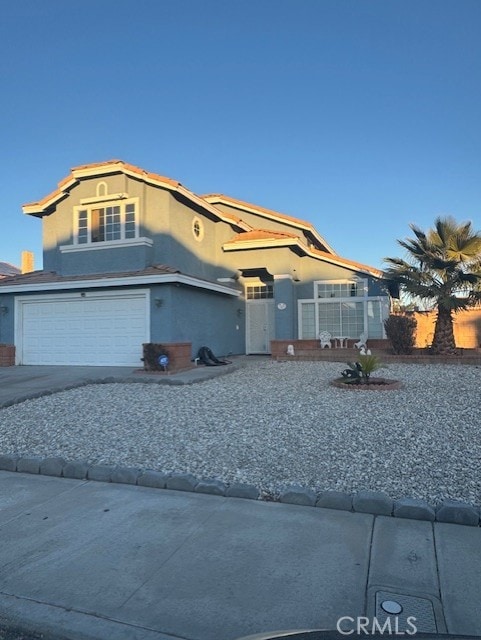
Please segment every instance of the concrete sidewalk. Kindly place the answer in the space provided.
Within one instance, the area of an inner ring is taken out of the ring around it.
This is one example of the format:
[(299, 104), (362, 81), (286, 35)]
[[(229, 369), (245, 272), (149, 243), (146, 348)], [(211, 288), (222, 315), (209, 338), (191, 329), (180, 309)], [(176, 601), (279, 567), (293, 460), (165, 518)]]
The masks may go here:
[(379, 605), (389, 599), (404, 605), (400, 620), (414, 615), (418, 631), (480, 635), (479, 598), (481, 591), (481, 528), (402, 519), (292, 505), (106, 483), (4, 472), (0, 473), (0, 617), (26, 624), (35, 630), (77, 639), (155, 640), (230, 640), (254, 633), (279, 629), (335, 629), (339, 618), (345, 617), (348, 628), (359, 615), (386, 620)]

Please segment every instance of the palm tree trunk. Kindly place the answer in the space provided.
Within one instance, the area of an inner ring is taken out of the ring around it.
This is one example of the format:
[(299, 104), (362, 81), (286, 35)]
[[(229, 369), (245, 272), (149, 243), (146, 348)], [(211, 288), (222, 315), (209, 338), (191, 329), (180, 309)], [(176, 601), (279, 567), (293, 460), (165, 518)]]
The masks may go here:
[(438, 307), (433, 343), (432, 344), (432, 352), (435, 354), (455, 355), (457, 353), (454, 336), (452, 311), (449, 309), (443, 309)]

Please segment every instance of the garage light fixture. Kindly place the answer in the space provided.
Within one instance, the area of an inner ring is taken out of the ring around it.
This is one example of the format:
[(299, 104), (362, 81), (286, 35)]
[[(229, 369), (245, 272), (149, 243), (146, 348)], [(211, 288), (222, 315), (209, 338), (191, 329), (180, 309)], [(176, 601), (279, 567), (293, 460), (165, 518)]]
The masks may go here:
[(9, 309), (7, 306), (2, 305), (1, 307), (0, 305), (0, 314), (2, 315), (6, 315), (8, 313)]

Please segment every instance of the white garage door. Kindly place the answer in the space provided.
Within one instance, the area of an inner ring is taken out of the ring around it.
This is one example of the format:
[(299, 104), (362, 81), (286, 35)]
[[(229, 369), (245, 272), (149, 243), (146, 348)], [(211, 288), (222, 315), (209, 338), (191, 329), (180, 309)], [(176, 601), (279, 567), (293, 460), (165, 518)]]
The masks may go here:
[(144, 291), (132, 293), (96, 293), (57, 295), (18, 299), (17, 350), (19, 354), (19, 364), (32, 365), (80, 365), (113, 366), (141, 366), (142, 343), (149, 341), (148, 309), (148, 292)]

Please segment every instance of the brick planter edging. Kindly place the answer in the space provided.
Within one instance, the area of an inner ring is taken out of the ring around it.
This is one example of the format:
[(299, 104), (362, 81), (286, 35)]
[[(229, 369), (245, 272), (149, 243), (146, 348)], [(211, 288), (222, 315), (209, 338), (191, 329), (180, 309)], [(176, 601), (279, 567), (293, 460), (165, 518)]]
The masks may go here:
[(384, 493), (370, 490), (361, 490), (354, 494), (332, 490), (321, 491), (318, 495), (311, 489), (298, 485), (292, 484), (283, 488), (278, 497), (262, 496), (260, 490), (252, 484), (236, 483), (229, 484), (216, 479), (198, 479), (193, 474), (176, 472), (171, 473), (112, 465), (91, 464), (84, 460), (74, 461), (67, 461), (60, 457), (49, 457), (21, 456), (14, 454), (0, 454), (0, 470), (83, 480), (128, 484), (140, 486), (256, 500), (272, 501), (316, 508), (326, 508), (353, 512), (456, 524), (471, 526), (480, 526), (480, 508), (461, 501), (446, 499), (436, 507), (422, 500), (408, 497), (394, 500)]
[(404, 387), (402, 382), (394, 379), (380, 378), (376, 378), (372, 377), (369, 384), (363, 383), (356, 384), (347, 382), (342, 378), (337, 378), (330, 381), (330, 385), (340, 389), (351, 391), (381, 391), (398, 390)]
[(15, 345), (0, 343), (0, 367), (9, 367), (15, 365), (15, 355), (16, 349)]

